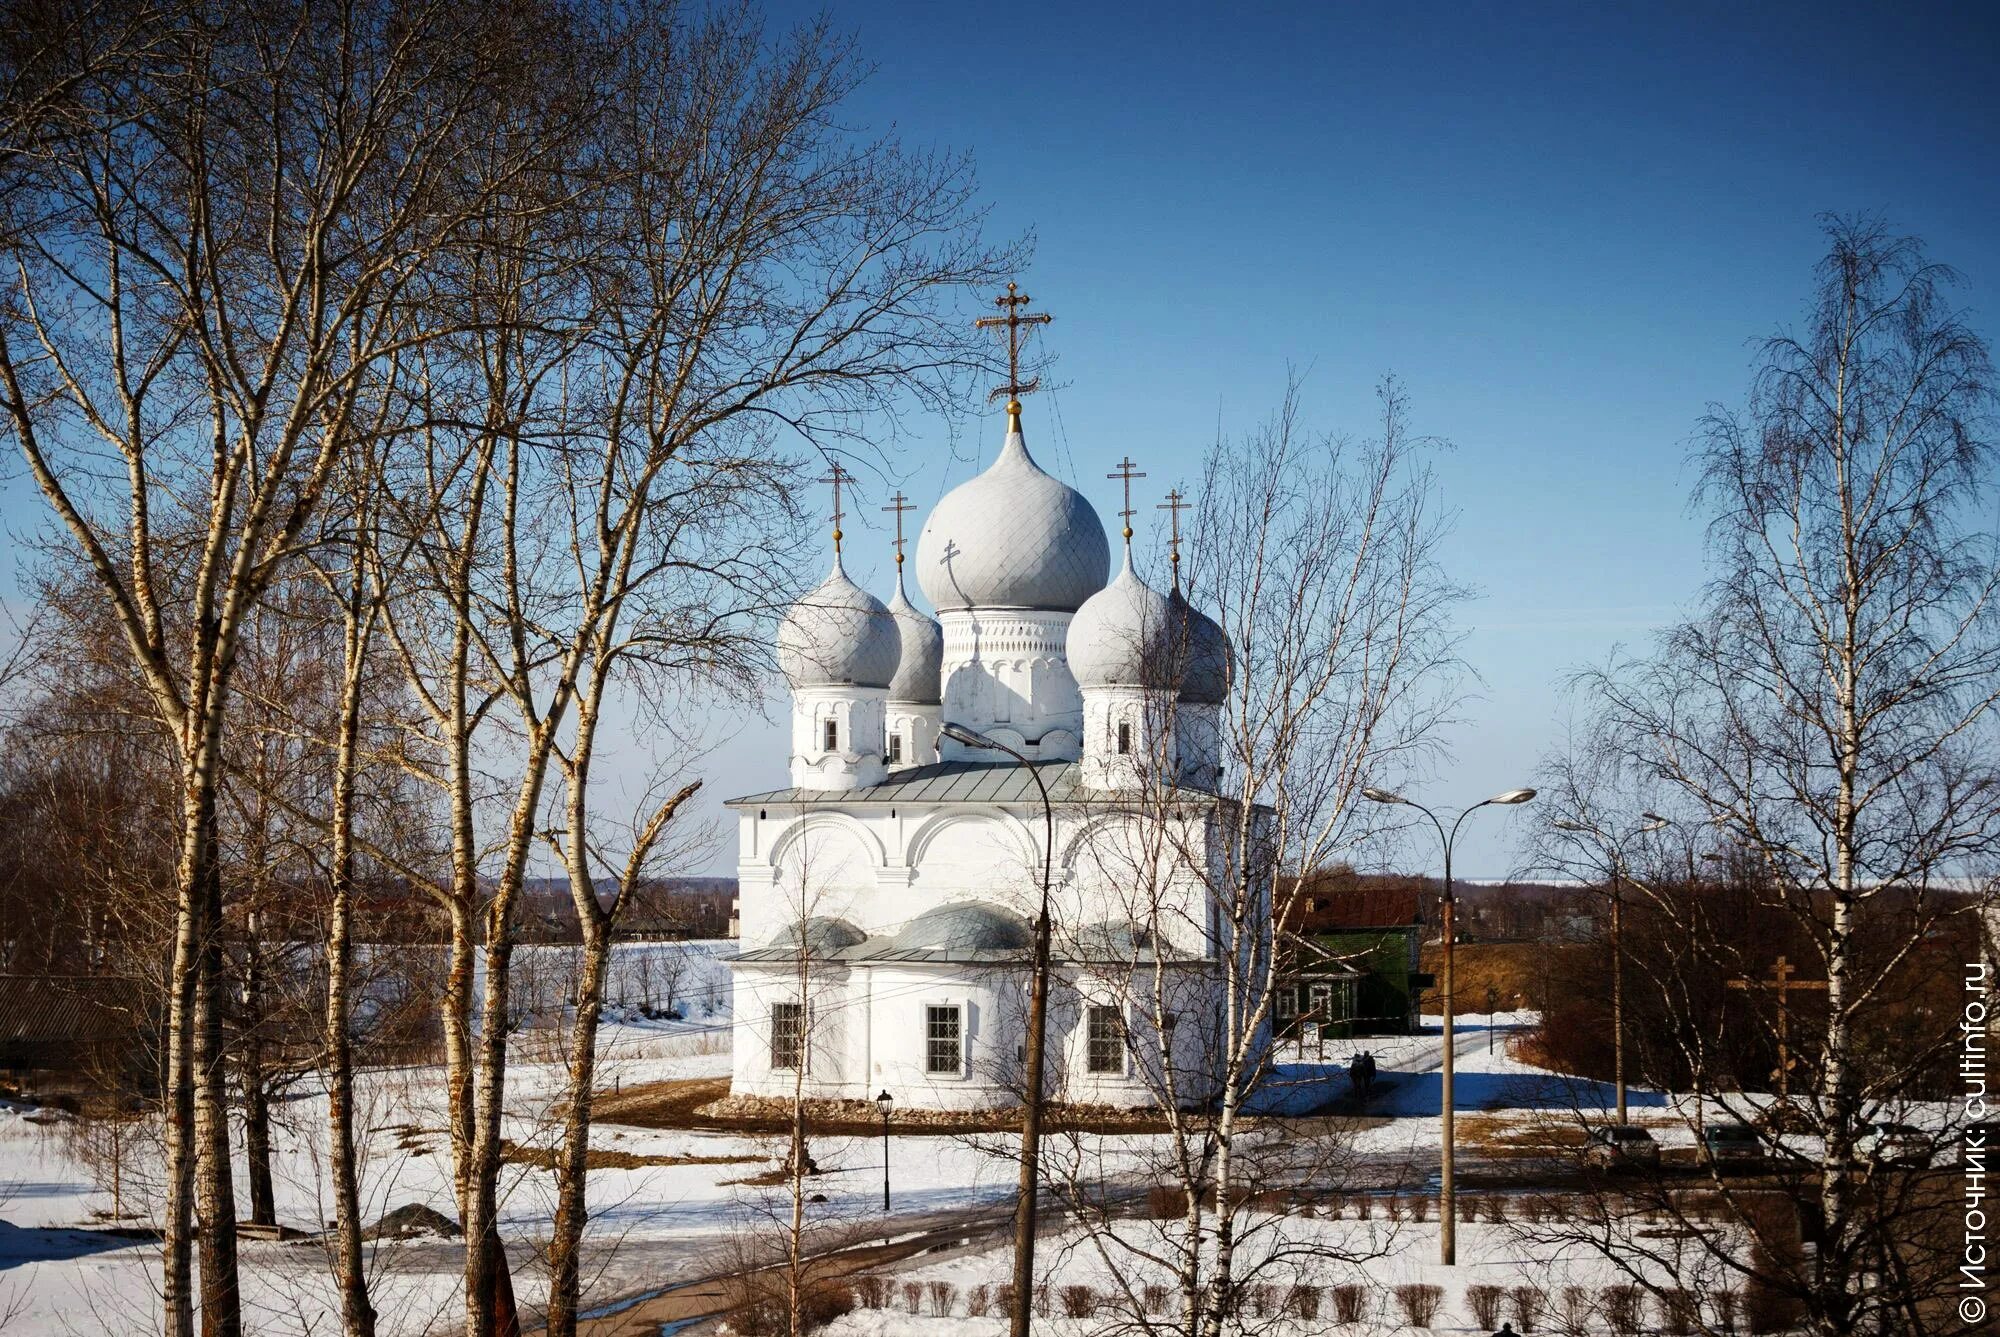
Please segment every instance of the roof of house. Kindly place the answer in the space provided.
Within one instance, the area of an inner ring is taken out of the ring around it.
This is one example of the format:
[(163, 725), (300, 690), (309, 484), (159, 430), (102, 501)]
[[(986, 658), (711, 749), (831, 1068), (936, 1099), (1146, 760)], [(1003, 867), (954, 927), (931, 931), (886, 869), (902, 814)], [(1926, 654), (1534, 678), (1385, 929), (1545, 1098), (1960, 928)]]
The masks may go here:
[(88, 1044), (124, 1039), (143, 1024), (143, 991), (138, 981), (123, 978), (0, 974), (0, 1044)]
[(1303, 934), (1378, 929), (1407, 928), (1421, 923), (1421, 902), (1419, 890), (1414, 887), (1365, 887), (1332, 891), (1318, 890), (1309, 885), (1301, 891), (1292, 914), (1287, 917), (1292, 927)]

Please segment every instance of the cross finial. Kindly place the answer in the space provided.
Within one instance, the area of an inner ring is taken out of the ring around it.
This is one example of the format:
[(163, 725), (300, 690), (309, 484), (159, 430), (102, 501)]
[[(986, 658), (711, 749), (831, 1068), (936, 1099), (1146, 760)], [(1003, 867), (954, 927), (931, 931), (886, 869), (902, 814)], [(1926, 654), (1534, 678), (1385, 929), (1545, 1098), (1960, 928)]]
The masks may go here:
[(1168, 500), (1157, 505), (1156, 509), (1164, 509), (1170, 511), (1171, 529), (1170, 543), (1171, 563), (1174, 588), (1178, 591), (1181, 535), (1179, 520), (1182, 511), (1190, 508), (1190, 504), (1184, 500), (1184, 494), (1176, 487), (1167, 494)]
[(1002, 328), (1006, 330), (1008, 365), (1008, 383), (992, 390), (988, 400), (1006, 397), (1011, 430), (1018, 428), (1021, 396), (1039, 389), (1039, 376), (1022, 381), (1019, 368), (1020, 356), (1026, 337), (1023, 327), (1049, 324), (1053, 316), (1040, 313), (1026, 314), (1021, 310), (1032, 300), (1028, 295), (1019, 293), (1015, 282), (1008, 282), (1006, 294), (994, 299), (1004, 315), (980, 318), (974, 324), (981, 329)]
[(1106, 475), (1107, 479), (1123, 479), (1124, 507), (1120, 514), (1124, 521), (1123, 537), (1128, 547), (1133, 534), (1131, 523), (1132, 518), (1136, 513), (1131, 504), (1131, 481), (1136, 478), (1143, 478), (1147, 476), (1144, 472), (1138, 471), (1134, 462), (1128, 456), (1121, 460), (1117, 470)]
[(899, 571), (904, 562), (904, 549), (903, 514), (915, 509), (907, 500), (904, 494), (898, 491), (894, 496), (890, 505), (880, 508), (885, 512), (893, 512), (895, 519), (895, 561)]
[(842, 497), (842, 487), (854, 477), (836, 459), (831, 465), (829, 474), (815, 481), (831, 484), (833, 501), (831, 516), (833, 524), (832, 538), (836, 556), (840, 553), (843, 535), (841, 526), (844, 516)]

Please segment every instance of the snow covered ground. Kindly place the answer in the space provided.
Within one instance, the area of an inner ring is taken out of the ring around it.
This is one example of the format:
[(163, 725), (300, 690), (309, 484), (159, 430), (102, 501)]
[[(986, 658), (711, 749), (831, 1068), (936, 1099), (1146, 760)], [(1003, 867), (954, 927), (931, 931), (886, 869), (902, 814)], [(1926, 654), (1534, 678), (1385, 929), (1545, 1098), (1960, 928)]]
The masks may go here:
[[(0, 1107), (0, 1327), (10, 1334), (136, 1332), (156, 1326), (157, 1247), (99, 1231), (112, 1211), (107, 1146), (75, 1123), (32, 1110)], [(771, 1237), (778, 1192), (738, 1182), (773, 1166), (784, 1150), (770, 1138), (598, 1125), (592, 1146), (636, 1157), (631, 1167), (595, 1169), (590, 1182), (593, 1260), (586, 1301), (595, 1304), (719, 1270), (750, 1239)], [(649, 944), (628, 951), (619, 968), (627, 1005), (604, 1031), (601, 1082), (610, 1085), (730, 1073), (725, 944)], [(1358, 1047), (1374, 1051), (1382, 1087), (1352, 1145), (1365, 1156), (1435, 1160), (1440, 1035), (1346, 1041), (1281, 1054), (1280, 1107), (1321, 1108), (1347, 1094), (1345, 1062)], [(364, 1214), (368, 1220), (413, 1202), (454, 1217), (440, 1071), (419, 1068), (365, 1072), (357, 1095), (365, 1141)], [(1458, 1270), (1437, 1268), (1434, 1224), (1345, 1216), (1287, 1225), (1358, 1259), (1379, 1300), (1401, 1281), (1448, 1283), (1447, 1309), (1462, 1311), (1461, 1290), (1485, 1277), (1504, 1285), (1528, 1269), (1556, 1284), (1580, 1261), (1526, 1257), (1508, 1226), (1462, 1225)], [(923, 1222), (1012, 1200), (1016, 1170), (1010, 1137), (895, 1136), (889, 1152), (896, 1222)], [(337, 1329), (326, 1245), (313, 1240), (243, 1242), (246, 1324), (258, 1334), (319, 1334)], [(450, 1331), (457, 1297), (457, 1244), (409, 1240), (372, 1249), (373, 1291), (385, 1336)], [(1578, 1102), (1609, 1105), (1609, 1089), (1553, 1077), (1507, 1056), (1503, 1038), (1534, 1018), (1500, 1014), (1502, 1042), (1489, 1057), (1483, 1028), (1459, 1034), (1459, 1109), (1569, 1110)], [(309, 1231), (328, 1217), (323, 1095), (305, 1090), (278, 1111), (278, 1219)], [(882, 1144), (879, 1138), (815, 1138), (817, 1220), (881, 1223)], [(523, 1305), (537, 1305), (544, 1285), (540, 1262), (552, 1205), (550, 1174), (518, 1163), (503, 1176), (503, 1224)], [(563, 1085), (546, 1033), (527, 1028), (516, 1037), (507, 1111), (510, 1138), (526, 1146), (548, 1145), (555, 1131), (549, 1108)], [(1164, 1147), (1156, 1135), (1072, 1139), (1068, 1152), (1100, 1175), (1142, 1191), (1144, 1168)], [(993, 1324), (967, 1317), (963, 1298), (949, 1319), (874, 1312), (851, 1315), (834, 1331), (853, 1337), (911, 1332), (980, 1334)], [(131, 1224), (143, 1223), (157, 1204), (157, 1149), (140, 1138), (121, 1148), (119, 1190)], [(1103, 1260), (1081, 1236), (1067, 1235), (1043, 1246), (1055, 1283), (1110, 1287)], [(997, 1255), (974, 1254), (910, 1268), (910, 1278), (944, 1281), (964, 1292), (1005, 1275)], [(658, 953), (687, 954), (674, 969), (675, 1008), (690, 1020), (647, 1019), (666, 1007)], [(1650, 1111), (1662, 1098), (1635, 1091), (1635, 1103)]]

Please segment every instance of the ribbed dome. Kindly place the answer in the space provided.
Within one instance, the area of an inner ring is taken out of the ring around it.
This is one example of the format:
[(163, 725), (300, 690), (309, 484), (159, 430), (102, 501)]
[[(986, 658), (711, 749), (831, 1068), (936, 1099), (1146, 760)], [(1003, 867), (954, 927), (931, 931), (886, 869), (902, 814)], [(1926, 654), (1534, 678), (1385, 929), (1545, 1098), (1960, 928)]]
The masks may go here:
[(1033, 942), (1028, 925), (1018, 917), (992, 906), (966, 902), (957, 902), (931, 908), (914, 917), (894, 938), (897, 949), (958, 952), (1026, 950)]
[(788, 924), (772, 937), (768, 946), (775, 948), (798, 948), (802, 943), (809, 954), (825, 955), (858, 945), (866, 940), (866, 935), (847, 921), (835, 917), (811, 916)]
[(871, 687), (887, 687), (898, 669), (899, 635), (895, 619), (880, 601), (847, 578), (837, 553), (826, 581), (802, 598), (789, 612), (778, 630), (779, 665), (792, 687), (849, 684)]
[(1171, 634), (1173, 611), (1169, 599), (1144, 583), (1131, 565), (1129, 550), (1115, 580), (1079, 607), (1067, 631), (1066, 658), (1080, 688), (1119, 686), (1167, 687), (1174, 686), (1173, 644)]
[(1220, 625), (1196, 608), (1177, 589), (1168, 596), (1171, 605), (1176, 652), (1183, 660), (1180, 695), (1183, 701), (1193, 704), (1219, 704), (1226, 700), (1231, 679), (1233, 652), (1228, 637)]
[(938, 704), (941, 699), (941, 669), (944, 633), (938, 623), (918, 610), (908, 599), (899, 573), (896, 590), (887, 608), (894, 619), (900, 646), (900, 656), (888, 692), (889, 700), (917, 704)]
[(1109, 548), (1099, 516), (1080, 493), (1041, 470), (1029, 455), (1019, 430), (1011, 430), (994, 465), (946, 495), (930, 515), (918, 540), (918, 575), (923, 590), (935, 608), (1017, 608), (1072, 611), (1105, 585), (1109, 564)]

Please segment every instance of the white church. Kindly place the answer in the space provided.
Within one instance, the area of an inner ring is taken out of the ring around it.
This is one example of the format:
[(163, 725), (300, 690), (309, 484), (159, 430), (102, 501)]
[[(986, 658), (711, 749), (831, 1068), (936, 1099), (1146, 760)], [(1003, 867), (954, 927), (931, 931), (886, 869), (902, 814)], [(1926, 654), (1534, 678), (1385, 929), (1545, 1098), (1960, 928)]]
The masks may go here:
[[(1133, 1106), (1200, 1103), (1213, 1094), (1209, 1055), (1220, 1006), (1211, 853), (1231, 652), (1221, 628), (1173, 589), (1163, 594), (1142, 581), (1131, 563), (1130, 477), (1118, 569), (1097, 512), (1079, 492), (1043, 471), (1028, 452), (1015, 397), (997, 460), (939, 502), (916, 543), (917, 580), (937, 617), (921, 612), (904, 588), (899, 497), (896, 587), (887, 605), (849, 579), (842, 566), (837, 498), (831, 573), (792, 609), (779, 630), (779, 660), (791, 692), (790, 786), (729, 801), (739, 821), (740, 952), (735, 958), (734, 1094), (860, 1100), (886, 1090), (901, 1108), (970, 1108), (1020, 1104), (1034, 924), (1041, 903), (1044, 851), (1052, 849), (1053, 962), (1045, 1057), (1050, 1092), (1068, 1102)], [(979, 748), (945, 735), (944, 725), (996, 746)]]

